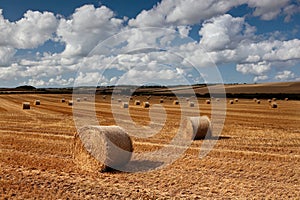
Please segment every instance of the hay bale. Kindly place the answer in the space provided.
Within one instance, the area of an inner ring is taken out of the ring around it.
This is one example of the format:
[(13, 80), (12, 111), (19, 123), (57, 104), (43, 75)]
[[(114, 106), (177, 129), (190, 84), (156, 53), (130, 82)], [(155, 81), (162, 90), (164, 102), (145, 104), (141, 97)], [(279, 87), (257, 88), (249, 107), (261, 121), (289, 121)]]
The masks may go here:
[(83, 100), (86, 101), (89, 99), (86, 97), (85, 96)]
[(190, 101), (190, 99), (188, 98), (186, 98), (186, 101)]
[(256, 103), (259, 104), (262, 102), (259, 100), (257, 100)]
[(77, 165), (81, 168), (88, 171), (100, 171), (104, 170), (108, 168), (116, 168), (125, 166), (130, 160), (133, 151), (133, 147), (132, 142), (128, 134), (121, 128), (117, 126), (88, 126), (81, 128), (75, 136), (73, 150), (73, 157)]
[(276, 101), (277, 99), (276, 98), (272, 98), (272, 101)]
[(68, 106), (73, 106), (73, 101), (69, 100), (68, 102)]
[(128, 102), (124, 102), (121, 104), (121, 108), (128, 108), (129, 107)]
[(111, 97), (111, 100), (114, 100), (114, 97)]
[(178, 100), (174, 100), (173, 103), (173, 105), (179, 105), (179, 101)]
[(206, 100), (205, 102), (206, 104), (210, 104), (212, 102), (210, 100)]
[(270, 107), (273, 108), (277, 108), (278, 106), (276, 102), (271, 102)]
[(139, 100), (135, 100), (134, 103), (134, 105), (141, 105), (140, 101)]
[(106, 99), (106, 95), (104, 95), (101, 97), (105, 100)]
[(159, 103), (163, 103), (164, 101), (165, 100), (161, 99), (160, 98)]
[(283, 100), (287, 101), (290, 99), (286, 98)]
[(172, 97), (170, 97), (169, 100), (172, 100)]
[(63, 97), (61, 100), (61, 103), (65, 103), (65, 99)]
[(266, 100), (270, 103), (273, 101), (270, 99)]
[(194, 107), (195, 106), (194, 102), (190, 102), (192, 101), (188, 102), (189, 107)]
[(234, 104), (234, 102), (235, 101), (231, 100), (230, 99), (229, 104)]
[(30, 109), (30, 103), (28, 102), (23, 102), (22, 104), (22, 108), (25, 109)]
[(185, 119), (184, 124), (184, 134), (187, 139), (195, 139), (193, 140), (203, 139), (207, 136), (210, 137), (212, 136), (212, 132), (211, 123), (210, 119), (206, 116), (202, 116), (198, 117), (189, 117)]
[(221, 100), (218, 98), (216, 98), (216, 101), (219, 102)]
[(34, 105), (41, 105), (40, 100), (35, 100), (34, 103)]
[(238, 98), (235, 98), (234, 101), (237, 102), (239, 101)]
[(253, 101), (256, 102), (257, 100), (257, 98), (254, 98)]
[(76, 101), (79, 102), (82, 100), (79, 98), (77, 98)]
[(150, 94), (147, 98), (147, 100), (150, 100), (151, 99), (151, 95)]
[(133, 100), (133, 97), (130, 97), (130, 100)]
[(120, 103), (123, 101), (120, 99), (117, 100), (119, 104)]
[(148, 102), (143, 102), (143, 107), (145, 108), (149, 108), (150, 107), (150, 103)]

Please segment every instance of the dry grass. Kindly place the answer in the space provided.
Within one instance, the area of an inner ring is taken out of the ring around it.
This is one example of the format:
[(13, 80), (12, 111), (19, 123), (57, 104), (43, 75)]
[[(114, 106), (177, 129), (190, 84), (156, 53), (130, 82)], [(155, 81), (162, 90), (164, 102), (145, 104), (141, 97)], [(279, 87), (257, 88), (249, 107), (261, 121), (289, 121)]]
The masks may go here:
[[(219, 139), (213, 149), (206, 157), (198, 159), (200, 148), (205, 141), (201, 140), (195, 140), (187, 151), (174, 163), (162, 169), (144, 173), (108, 173), (88, 172), (80, 167), (74, 162), (73, 155), (74, 134), (76, 130), (72, 115), (72, 108), (60, 102), (60, 98), (71, 99), (73, 95), (44, 95), (30, 94), (26, 95), (0, 95), (0, 126), (0, 199), (169, 199), (246, 199), (250, 197), (254, 199), (298, 199), (300, 195), (299, 187), (300, 165), (300, 130), (299, 125), (300, 101), (288, 100), (290, 101), (276, 100), (280, 107), (270, 110), (268, 101), (262, 101), (260, 106), (256, 104), (250, 99), (239, 99), (239, 103), (232, 106), (227, 106), (224, 128)], [(165, 125), (160, 132), (149, 138), (132, 137), (135, 152), (147, 152), (157, 150), (168, 144), (177, 132), (180, 122), (180, 107), (172, 105), (172, 101), (166, 100), (163, 105), (167, 115)], [(96, 102), (95, 107), (100, 125), (114, 125), (115, 121), (111, 112), (111, 106), (109, 101), (103, 101), (101, 96), (96, 96)], [(149, 109), (131, 106), (129, 110), (131, 116), (136, 123), (147, 126), (149, 122)], [(32, 102), (36, 99), (41, 99), (42, 105), (35, 107), (29, 112), (20, 109), (20, 105), (24, 100)], [(211, 106), (200, 103), (199, 108), (201, 115), (211, 116)], [(133, 161), (142, 165), (158, 164), (143, 160), (138, 160), (134, 158)], [(148, 103), (156, 104), (160, 98), (153, 96)], [(198, 103), (206, 100), (198, 99)]]

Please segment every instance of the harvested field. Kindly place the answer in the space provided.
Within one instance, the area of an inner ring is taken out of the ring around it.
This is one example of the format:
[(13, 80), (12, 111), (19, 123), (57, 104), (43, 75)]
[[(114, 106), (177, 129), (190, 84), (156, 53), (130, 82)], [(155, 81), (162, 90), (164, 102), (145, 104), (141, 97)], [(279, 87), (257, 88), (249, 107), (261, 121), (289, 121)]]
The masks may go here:
[[(199, 150), (203, 140), (193, 141), (190, 148), (174, 163), (158, 170), (140, 173), (110, 172), (103, 173), (86, 171), (74, 163), (73, 154), (73, 143), (76, 130), (72, 114), (73, 107), (65, 103), (61, 103), (61, 99), (72, 100), (72, 95), (36, 94), (15, 94), (13, 95), (0, 95), (0, 189), (1, 199), (96, 199), (167, 199), (171, 198), (184, 199), (193, 199), (197, 197), (201, 199), (245, 199), (249, 198), (296, 199), (300, 196), (300, 105), (300, 101), (277, 99), (278, 109), (272, 109), (266, 99), (261, 99), (261, 104), (253, 103), (252, 99), (239, 99), (238, 103), (227, 106), (225, 125), (220, 138), (212, 151), (202, 159), (198, 158)], [(181, 105), (173, 105), (174, 97), (164, 99), (164, 103), (159, 105), (164, 106), (167, 117), (165, 124), (159, 133), (148, 138), (132, 137), (134, 152), (144, 152), (157, 150), (169, 143), (178, 130), (181, 113), (180, 109)], [(159, 104), (160, 96), (153, 95), (149, 101), (150, 109), (145, 109), (141, 106), (133, 106), (134, 102), (130, 101), (128, 110), (133, 121), (138, 125), (145, 126), (149, 124), (151, 107), (155, 104)], [(116, 125), (111, 112), (111, 98), (108, 94), (105, 99), (100, 95), (96, 95), (96, 112), (100, 125)], [(205, 99), (198, 99), (198, 106), (189, 109), (200, 109), (202, 115), (211, 115), (211, 107), (216, 101), (211, 104), (204, 104)], [(43, 103), (38, 106), (32, 106), (30, 110), (22, 110), (22, 102), (32, 102), (38, 98)], [(80, 105), (89, 104), (89, 101), (81, 101)], [(192, 100), (197, 104), (197, 98)], [(147, 96), (140, 98), (145, 100)]]

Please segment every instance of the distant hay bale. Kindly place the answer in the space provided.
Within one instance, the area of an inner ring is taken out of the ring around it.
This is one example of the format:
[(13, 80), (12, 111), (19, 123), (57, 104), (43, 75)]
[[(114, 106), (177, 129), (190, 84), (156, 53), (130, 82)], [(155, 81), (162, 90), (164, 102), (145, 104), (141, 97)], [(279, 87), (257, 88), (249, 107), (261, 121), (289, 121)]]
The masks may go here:
[(111, 97), (111, 100), (114, 100), (114, 97)]
[(172, 97), (169, 97), (169, 100), (172, 100)]
[(147, 100), (150, 100), (151, 99), (151, 95), (150, 94), (147, 98)]
[(69, 106), (73, 106), (73, 101), (69, 100), (68, 103)]
[(270, 103), (273, 101), (270, 99), (266, 100)]
[(179, 101), (178, 100), (174, 100), (173, 103), (173, 105), (179, 105)]
[(76, 101), (79, 102), (82, 100), (79, 98), (77, 98)]
[(35, 100), (34, 103), (34, 105), (41, 105), (40, 100)]
[(212, 102), (210, 100), (206, 100), (205, 102), (206, 104), (210, 104)]
[(276, 98), (272, 98), (272, 101), (276, 101), (277, 99)]
[(160, 98), (159, 103), (163, 103), (164, 101), (165, 100), (161, 99)]
[(239, 101), (238, 98), (235, 98), (234, 101), (237, 102)]
[(89, 99), (86, 97), (84, 97), (83, 100), (86, 101)]
[(145, 108), (149, 108), (150, 107), (150, 103), (148, 102), (143, 102), (143, 107)]
[(120, 103), (123, 101), (120, 99), (116, 100)]
[(212, 132), (211, 123), (210, 119), (206, 116), (201, 116), (199, 117), (189, 117), (184, 120), (184, 134), (187, 139), (195, 139), (193, 140), (203, 139), (207, 136), (210, 137), (212, 136)]
[(253, 101), (256, 102), (257, 100), (257, 98), (254, 98)]
[(65, 103), (65, 99), (63, 97), (61, 100), (61, 103)]
[(28, 102), (23, 102), (22, 104), (22, 108), (25, 109), (30, 109), (30, 103)]
[(286, 98), (283, 100), (287, 101), (290, 99)]
[(270, 107), (273, 108), (277, 108), (278, 106), (276, 102), (271, 102)]
[(194, 107), (195, 106), (194, 102), (189, 101), (188, 103), (189, 107)]
[(105, 100), (106, 99), (106, 95), (104, 95), (101, 97)]
[(134, 105), (141, 105), (140, 101), (139, 100), (135, 100), (134, 103)]
[(121, 108), (128, 108), (129, 107), (128, 102), (124, 102), (121, 104)]
[(218, 98), (216, 98), (216, 101), (219, 102), (221, 100)]
[(259, 100), (257, 100), (256, 103), (259, 104), (262, 102)]
[(230, 99), (229, 104), (234, 104), (234, 102), (235, 101), (231, 100)]
[(133, 100), (133, 97), (128, 98), (131, 100)]
[(87, 126), (82, 128), (81, 128), (75, 136), (74, 140), (73, 157), (76, 164), (81, 168), (88, 171), (103, 171), (110, 168), (116, 168), (125, 166), (130, 160), (133, 151), (133, 147), (132, 142), (128, 134), (121, 128), (117, 126)]
[(186, 101), (190, 101), (190, 99), (188, 98), (186, 98)]

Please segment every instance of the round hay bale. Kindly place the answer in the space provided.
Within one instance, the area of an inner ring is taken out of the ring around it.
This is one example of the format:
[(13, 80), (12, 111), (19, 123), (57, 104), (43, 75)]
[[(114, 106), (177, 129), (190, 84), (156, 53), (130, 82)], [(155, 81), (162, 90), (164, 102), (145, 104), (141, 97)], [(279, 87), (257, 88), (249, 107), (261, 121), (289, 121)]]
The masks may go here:
[(254, 98), (253, 101), (256, 102), (257, 100), (257, 98)]
[(234, 104), (234, 102), (235, 101), (231, 100), (230, 99), (229, 104)]
[(236, 102), (238, 102), (239, 101), (237, 97), (236, 99), (233, 100)]
[(169, 100), (172, 100), (172, 97), (170, 97)]
[(147, 98), (147, 100), (150, 100), (151, 99), (151, 95), (150, 94)]
[(164, 101), (165, 100), (161, 99), (160, 98), (159, 103), (163, 103)]
[(174, 100), (173, 103), (173, 105), (179, 105), (179, 101), (178, 100)]
[(133, 97), (130, 97), (130, 100), (133, 100)]
[(286, 98), (283, 100), (287, 101), (290, 99)]
[(216, 101), (219, 102), (221, 100), (218, 98), (216, 98)]
[(272, 101), (276, 101), (277, 99), (276, 98), (272, 98)]
[(104, 95), (101, 97), (105, 100), (106, 99), (106, 95)]
[(121, 108), (128, 108), (129, 107), (128, 102), (124, 102), (121, 104)]
[(116, 100), (120, 103), (123, 101), (120, 99)]
[(145, 108), (149, 108), (150, 107), (150, 103), (148, 102), (143, 102), (143, 107)]
[(22, 104), (22, 108), (25, 109), (30, 109), (30, 103), (28, 102), (23, 102)]
[(41, 105), (40, 100), (35, 100), (34, 103), (34, 105)]
[(194, 107), (195, 106), (194, 102), (190, 102), (192, 101), (188, 102), (189, 107)]
[(211, 138), (212, 134), (211, 122), (208, 116), (201, 116), (199, 117), (187, 117), (184, 122), (184, 134), (187, 139), (195, 139), (193, 140), (203, 139), (207, 136)]
[(74, 142), (73, 155), (76, 164), (81, 168), (88, 171), (100, 171), (104, 170), (108, 168), (116, 168), (124, 166), (130, 161), (133, 150), (132, 142), (128, 134), (121, 128), (117, 126), (87, 126), (82, 128), (81, 128), (75, 136)]
[(114, 97), (111, 97), (111, 100), (114, 100)]
[(206, 100), (205, 102), (206, 104), (210, 104), (212, 102), (210, 100)]
[(84, 97), (83, 100), (86, 101), (89, 99), (86, 97)]
[(273, 108), (277, 108), (278, 106), (276, 102), (271, 102), (270, 107)]
[(82, 100), (79, 98), (77, 98), (76, 101), (79, 102)]
[(273, 101), (270, 99), (266, 100), (270, 103)]
[(65, 103), (65, 99), (63, 97), (61, 100), (61, 103)]
[(134, 103), (134, 105), (141, 105), (140, 101), (139, 100), (135, 100)]
[(262, 102), (259, 100), (257, 100), (256, 103), (259, 104)]
[(186, 98), (186, 101), (190, 101), (190, 99), (188, 98)]
[(73, 101), (69, 100), (68, 103), (69, 106), (73, 106)]

